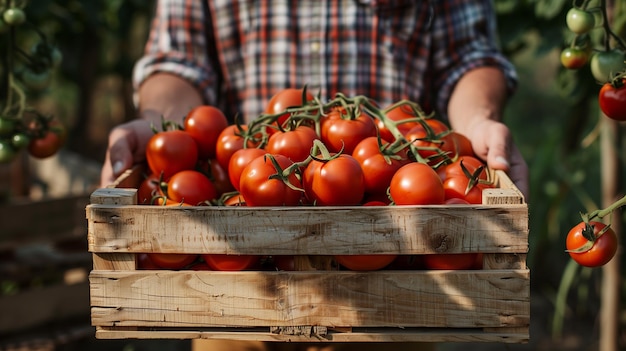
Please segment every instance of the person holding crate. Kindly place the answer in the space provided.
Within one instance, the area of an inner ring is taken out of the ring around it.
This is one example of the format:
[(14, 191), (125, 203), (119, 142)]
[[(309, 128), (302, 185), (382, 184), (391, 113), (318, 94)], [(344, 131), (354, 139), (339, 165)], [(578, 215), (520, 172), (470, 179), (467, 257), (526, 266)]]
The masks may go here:
[[(285, 88), (307, 86), (309, 91), (329, 98), (340, 92), (348, 96), (366, 95), (384, 107), (402, 99), (414, 101), (449, 123), (452, 129), (468, 137), (476, 153), (492, 168), (506, 171), (523, 194), (528, 196), (528, 173), (527, 164), (512, 139), (510, 130), (502, 121), (503, 108), (518, 83), (514, 67), (500, 52), (497, 44), (495, 15), (492, 0), (369, 0), (303, 1), (271, 0), (259, 2), (222, 0), (206, 1), (178, 0), (160, 0), (157, 5), (144, 55), (136, 64), (133, 77), (138, 114), (136, 120), (117, 126), (110, 132), (107, 152), (101, 175), (101, 186), (108, 185), (125, 170), (144, 159), (146, 142), (152, 134), (150, 122), (160, 123), (161, 117), (179, 122), (192, 107), (205, 104), (219, 107), (227, 116), (242, 115), (247, 121), (264, 112), (265, 106), (273, 94)], [(266, 344), (223, 345), (228, 349), (267, 349)], [(216, 350), (223, 346), (211, 345), (205, 349)], [(337, 345), (343, 350), (349, 345)]]

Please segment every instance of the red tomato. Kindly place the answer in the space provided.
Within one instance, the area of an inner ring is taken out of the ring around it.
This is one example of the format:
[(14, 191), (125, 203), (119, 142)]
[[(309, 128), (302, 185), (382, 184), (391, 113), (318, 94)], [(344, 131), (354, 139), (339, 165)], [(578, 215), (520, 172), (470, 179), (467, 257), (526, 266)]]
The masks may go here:
[(215, 157), (215, 151), (218, 135), (229, 125), (227, 119), (221, 110), (215, 107), (206, 105), (202, 105), (194, 108), (187, 115), (184, 120), (184, 130), (191, 135), (198, 145), (198, 157), (202, 160), (207, 160)]
[(43, 159), (51, 156), (57, 153), (60, 148), (61, 148), (62, 144), (61, 140), (58, 134), (51, 130), (47, 130), (42, 137), (36, 137), (31, 140), (28, 145), (28, 151), (30, 155), (34, 157), (39, 159)]
[(599, 93), (599, 104), (600, 108), (605, 115), (613, 120), (622, 121), (626, 121), (626, 79), (623, 78), (614, 82), (608, 82), (603, 85)]
[(477, 260), (478, 253), (457, 253), (453, 254), (427, 254), (422, 256), (423, 261), (426, 269), (439, 270), (460, 270), (473, 269)]
[(288, 157), (294, 162), (300, 162), (305, 160), (309, 156), (314, 143), (318, 138), (315, 130), (307, 126), (298, 126), (295, 130), (277, 131), (271, 135), (265, 148), (266, 151), (271, 154), (280, 154)]
[[(299, 107), (303, 105), (305, 101), (303, 101), (304, 89), (292, 88), (286, 88), (277, 93), (271, 98), (266, 107), (266, 114), (274, 115), (284, 111), (290, 107)], [(280, 116), (276, 122), (282, 126), (289, 116), (289, 114), (287, 113)], [(305, 97), (307, 101), (312, 101), (315, 97), (307, 91)]]
[(385, 195), (393, 176), (398, 169), (404, 165), (410, 162), (405, 149), (393, 155), (388, 155), (388, 151), (384, 150), (384, 146), (389, 144), (386, 141), (382, 140), (383, 151), (379, 145), (377, 137), (369, 137), (362, 140), (355, 148), (352, 155), (359, 163), (364, 175), (365, 185), (365, 192), (368, 194), (381, 195)]
[(446, 178), (443, 183), (446, 201), (453, 198), (461, 199), (471, 204), (482, 204), (482, 191), (485, 187), (479, 183), (474, 184), (471, 188), (467, 189), (471, 178), (468, 178), (464, 175), (455, 176)]
[(484, 180), (488, 180), (488, 171), (487, 166), (484, 162), (477, 158), (472, 156), (461, 156), (451, 163), (445, 166), (445, 178), (457, 176), (467, 176), (463, 170), (463, 166), (472, 176), (481, 166), (483, 169), (478, 178)]
[(434, 164), (442, 160), (441, 154), (448, 154), (448, 157), (453, 157), (454, 149), (454, 140), (450, 135), (450, 129), (442, 122), (435, 119), (428, 119), (423, 122), (418, 124), (406, 133), (405, 138), (418, 148), (418, 152), (421, 157), (429, 161), (429, 163)]
[(365, 182), (363, 171), (358, 162), (352, 156), (345, 154), (340, 154), (338, 157), (325, 161), (314, 160), (307, 165), (302, 174), (302, 183), (304, 187), (305, 195), (309, 202), (319, 206), (340, 206), (359, 205), (364, 196)]
[[(566, 239), (566, 247), (571, 257), (580, 265), (588, 267), (599, 267), (609, 262), (614, 256), (617, 250), (618, 244), (617, 234), (610, 227), (600, 236), (597, 235), (607, 226), (603, 223), (594, 221), (589, 221), (589, 228), (583, 221), (570, 229)], [(585, 237), (585, 231), (589, 231), (588, 236), (595, 238), (589, 249), (583, 252), (573, 252), (586, 246), (584, 245), (591, 245), (587, 237)]]
[[(393, 108), (388, 108), (385, 113), (386, 117), (393, 123), (396, 123), (396, 127), (403, 136), (410, 130), (420, 123), (416, 121), (405, 121), (411, 119), (418, 118), (418, 116), (409, 105), (404, 104)], [(396, 138), (385, 124), (384, 120), (378, 119), (377, 121), (377, 125), (381, 138), (389, 142), (393, 142)]]
[(197, 171), (191, 170), (184, 170), (173, 175), (168, 182), (167, 191), (167, 195), (168, 199), (176, 203), (185, 203), (194, 206), (206, 205), (218, 197), (217, 191), (213, 183), (209, 180), (207, 176)]
[[(221, 132), (216, 143), (216, 158), (222, 168), (228, 169), (230, 158), (237, 150), (244, 148), (245, 139), (243, 134), (247, 133), (248, 125), (241, 125), (242, 132), (237, 125), (230, 125)], [(258, 144), (258, 140), (248, 139), (245, 148), (255, 148)]]
[(219, 197), (221, 195), (236, 190), (232, 184), (229, 177), (228, 170), (223, 168), (216, 159), (210, 159), (207, 165), (209, 179), (213, 182)]
[(334, 257), (337, 262), (342, 266), (350, 270), (357, 271), (368, 271), (379, 270), (384, 268), (393, 262), (397, 257), (397, 255), (389, 254), (383, 254), (379, 255), (335, 255)]
[(138, 188), (137, 195), (137, 201), (139, 205), (146, 205), (159, 204), (158, 198), (164, 196), (161, 191), (159, 176), (155, 174), (151, 174), (143, 180), (140, 184)]
[(256, 265), (259, 261), (260, 257), (255, 255), (245, 255), (223, 254), (203, 254), (202, 256), (205, 261), (210, 268), (217, 271), (239, 271), (249, 269)]
[(154, 264), (160, 268), (165, 269), (171, 269), (175, 270), (182, 269), (188, 266), (196, 261), (199, 255), (193, 254), (181, 254), (151, 253), (147, 254), (149, 258)]
[(231, 196), (224, 200), (224, 205), (227, 206), (246, 206), (245, 199), (239, 194), (235, 194)]
[(192, 137), (187, 132), (180, 130), (167, 130), (155, 134), (150, 138), (146, 147), (146, 159), (151, 172), (162, 176), (164, 180), (168, 180), (171, 176), (180, 171), (194, 169), (198, 159), (198, 148), (196, 143)]
[(456, 157), (465, 156), (475, 156), (473, 149), (472, 143), (466, 136), (462, 134), (457, 132), (451, 131), (450, 133), (450, 137), (453, 141), (454, 147), (454, 152), (452, 158)]
[(362, 140), (368, 137), (377, 135), (377, 128), (373, 118), (363, 112), (356, 116), (351, 116), (351, 114), (339, 109), (330, 112), (321, 121), (321, 134), (320, 139), (330, 152), (339, 152), (343, 149), (343, 154), (351, 154), (358, 143)]
[(273, 177), (279, 173), (271, 160), (272, 156), (283, 171), (294, 163), (284, 155), (274, 155), (266, 154), (251, 161), (244, 169), (240, 178), (240, 193), (245, 198), (247, 206), (295, 206), (299, 204), (302, 197), (302, 192), (292, 188), (286, 183), (286, 181), (296, 188), (301, 188), (301, 183), (295, 173), (291, 173), (285, 180)]
[(240, 188), (240, 178), (242, 173), (244, 169), (250, 162), (256, 158), (264, 155), (267, 153), (264, 149), (254, 148), (243, 148), (245, 149), (240, 149), (234, 152), (231, 157), (228, 166), (228, 172), (229, 180), (237, 192)]
[(418, 205), (443, 204), (445, 199), (445, 194), (442, 181), (436, 171), (426, 164), (414, 162), (401, 167), (392, 178), (389, 190), (390, 195), (396, 205)]

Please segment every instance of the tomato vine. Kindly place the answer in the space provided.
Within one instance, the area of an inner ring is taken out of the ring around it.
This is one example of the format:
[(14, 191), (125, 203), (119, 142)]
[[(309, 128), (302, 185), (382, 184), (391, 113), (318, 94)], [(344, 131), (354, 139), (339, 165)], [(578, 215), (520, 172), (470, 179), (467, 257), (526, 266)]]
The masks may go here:
[[(0, 2), (0, 80), (0, 163), (7, 163), (13, 161), (22, 150), (27, 150), (30, 155), (37, 158), (45, 158), (54, 155), (62, 146), (65, 140), (65, 129), (58, 120), (51, 116), (46, 115), (27, 105), (27, 94), (40, 92), (48, 86), (53, 69), (59, 66), (62, 59), (60, 51), (49, 42), (45, 34), (38, 29), (36, 25), (29, 22), (25, 10), (27, 2), (22, 0), (17, 1), (5, 0)], [(39, 42), (28, 52), (18, 45), (17, 30), (32, 29), (37, 35)]]

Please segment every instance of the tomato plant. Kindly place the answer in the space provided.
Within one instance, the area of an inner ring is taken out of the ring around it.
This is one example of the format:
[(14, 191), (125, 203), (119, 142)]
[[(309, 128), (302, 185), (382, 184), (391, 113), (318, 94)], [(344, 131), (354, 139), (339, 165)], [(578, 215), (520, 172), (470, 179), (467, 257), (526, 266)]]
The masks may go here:
[(214, 270), (219, 271), (239, 271), (249, 269), (256, 265), (259, 261), (260, 257), (255, 255), (246, 255), (224, 254), (203, 254), (202, 257), (209, 267)]
[(200, 172), (193, 170), (184, 170), (174, 174), (167, 182), (167, 199), (177, 203), (185, 203), (194, 206), (208, 205), (212, 201), (216, 199), (218, 195), (215, 186), (207, 176)]
[(185, 118), (183, 126), (185, 131), (195, 140), (198, 146), (198, 157), (203, 160), (207, 160), (215, 157), (215, 150), (218, 137), (223, 130), (228, 126), (228, 120), (221, 110), (215, 107), (207, 105), (202, 105), (192, 109)]
[(389, 189), (390, 195), (396, 205), (418, 205), (441, 204), (445, 201), (445, 194), (442, 181), (437, 172), (428, 165), (422, 163), (414, 162), (403, 166), (396, 172), (392, 178)]
[(26, 16), (24, 12), (21, 8), (16, 7), (12, 7), (7, 9), (3, 12), (3, 18), (5, 23), (11, 26), (17, 26), (23, 24), (26, 20)]
[(198, 259), (198, 255), (194, 254), (184, 254), (162, 253), (148, 253), (147, 255), (150, 261), (159, 268), (177, 270), (182, 269), (188, 266), (193, 263)]
[(186, 132), (182, 130), (165, 130), (154, 134), (149, 140), (146, 146), (146, 159), (151, 172), (162, 176), (163, 180), (167, 180), (176, 173), (185, 170), (190, 170), (195, 168), (198, 158), (198, 148), (194, 139)]
[(265, 154), (254, 159), (243, 170), (240, 177), (240, 193), (245, 198), (247, 206), (294, 206), (299, 204), (302, 197), (301, 187), (301, 183), (294, 171), (286, 175), (282, 175), (283, 171), (294, 163), (284, 155), (277, 155)]
[(606, 116), (617, 121), (626, 121), (626, 78), (619, 77), (609, 82), (605, 83), (601, 88), (598, 95), (599, 107)]
[(599, 267), (609, 262), (613, 257), (617, 251), (618, 243), (617, 235), (611, 228), (600, 222), (594, 221), (587, 222), (583, 221), (571, 228), (566, 237), (566, 247), (571, 258), (579, 264), (588, 267)]
[(340, 265), (350, 270), (357, 271), (370, 271), (383, 269), (392, 263), (398, 256), (391, 254), (377, 254), (375, 255), (335, 255), (334, 258)]

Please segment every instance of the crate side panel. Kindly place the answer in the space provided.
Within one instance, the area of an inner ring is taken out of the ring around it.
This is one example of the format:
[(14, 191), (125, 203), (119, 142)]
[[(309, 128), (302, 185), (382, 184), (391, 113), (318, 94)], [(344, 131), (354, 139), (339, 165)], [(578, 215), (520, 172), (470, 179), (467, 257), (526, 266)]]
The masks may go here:
[(477, 252), (526, 253), (528, 249), (528, 208), (524, 205), (480, 206), (463, 206), (452, 209), (446, 206), (399, 206), (380, 208), (357, 207), (303, 208), (188, 207), (182, 208), (170, 208), (154, 206), (119, 206), (89, 205), (88, 210), (90, 252), (230, 253), (235, 254), (310, 254), (315, 255), (377, 253), (398, 253), (403, 254)]
[(92, 323), (97, 326), (199, 327), (222, 326), (283, 326), (316, 325), (332, 327), (370, 326), (439, 327), (484, 327), (525, 326), (529, 325), (529, 274), (528, 270), (504, 271), (434, 271), (414, 272), (386, 271), (362, 273), (341, 271), (330, 274), (326, 272), (205, 272), (143, 271), (129, 272), (95, 271), (90, 275)]

